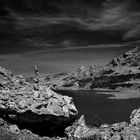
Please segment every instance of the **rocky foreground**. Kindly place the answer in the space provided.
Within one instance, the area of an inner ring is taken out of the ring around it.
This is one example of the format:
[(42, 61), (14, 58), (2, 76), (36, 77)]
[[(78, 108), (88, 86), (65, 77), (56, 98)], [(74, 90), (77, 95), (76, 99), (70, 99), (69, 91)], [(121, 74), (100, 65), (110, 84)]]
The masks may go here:
[(6, 121), (12, 124), (16, 124), (21, 129), (28, 129), (37, 134), (40, 135), (45, 136), (43, 135), (51, 136), (64, 135), (64, 131), (67, 126), (71, 125), (75, 120), (77, 116), (78, 112), (73, 102), (72, 98), (67, 96), (63, 96), (49, 89), (48, 87), (39, 85), (36, 83), (31, 84), (25, 81), (25, 79), (21, 76), (13, 76), (12, 72), (0, 67), (0, 117)]
[(57, 140), (65, 140), (69, 139), (73, 140), (77, 139), (82, 140), (90, 139), (91, 140), (139, 140), (140, 138), (140, 109), (137, 109), (133, 111), (130, 117), (130, 121), (129, 125), (127, 122), (122, 122), (110, 125), (108, 124), (103, 124), (99, 127), (98, 128), (96, 127), (91, 128), (87, 126), (86, 127), (84, 116), (81, 116), (81, 118), (73, 123), (74, 124), (66, 128), (65, 133), (66, 134), (65, 137), (51, 137), (51, 138), (46, 136), (42, 137), (38, 135), (34, 134), (30, 131), (26, 129), (24, 129), (20, 130), (18, 126), (13, 124), (8, 123), (2, 119), (0, 119), (0, 140), (48, 140), (52, 139)]
[(108, 124), (102, 124), (99, 128), (95, 127), (94, 128), (90, 128), (86, 126), (84, 116), (81, 116), (81, 118), (71, 126), (66, 129), (66, 134), (70, 137), (82, 139), (86, 139), (101, 140), (139, 140), (140, 138), (140, 109), (135, 109), (131, 114), (130, 119), (130, 123), (122, 122), (110, 125)]

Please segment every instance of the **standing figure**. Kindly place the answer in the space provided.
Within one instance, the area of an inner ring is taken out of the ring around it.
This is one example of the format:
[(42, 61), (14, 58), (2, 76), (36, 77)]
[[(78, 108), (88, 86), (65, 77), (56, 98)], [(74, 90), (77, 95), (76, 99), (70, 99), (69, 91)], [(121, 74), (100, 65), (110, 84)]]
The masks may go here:
[(39, 90), (39, 71), (37, 66), (35, 64), (34, 69), (35, 74), (34, 81), (34, 88), (35, 90)]

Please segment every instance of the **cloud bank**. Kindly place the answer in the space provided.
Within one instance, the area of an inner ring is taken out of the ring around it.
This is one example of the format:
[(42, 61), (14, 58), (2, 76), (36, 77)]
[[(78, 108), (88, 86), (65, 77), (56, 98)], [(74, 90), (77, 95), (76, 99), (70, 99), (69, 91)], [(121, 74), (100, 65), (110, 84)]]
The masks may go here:
[[(117, 44), (140, 40), (139, 39), (140, 29), (140, 2), (137, 0), (74, 0), (23, 0), (19, 1), (15, 0), (7, 0), (3, 1), (1, 0), (1, 5), (0, 16), (1, 14), (0, 25), (1, 30), (0, 37), (0, 46), (15, 46), (21, 46), (21, 52), (41, 50), (53, 50), (67, 48), (71, 47), (75, 48), (83, 46), (96, 46), (102, 44)], [(9, 52), (13, 50), (18, 50), (18, 48), (14, 49), (10, 49)], [(20, 54), (20, 51), (16, 52)]]

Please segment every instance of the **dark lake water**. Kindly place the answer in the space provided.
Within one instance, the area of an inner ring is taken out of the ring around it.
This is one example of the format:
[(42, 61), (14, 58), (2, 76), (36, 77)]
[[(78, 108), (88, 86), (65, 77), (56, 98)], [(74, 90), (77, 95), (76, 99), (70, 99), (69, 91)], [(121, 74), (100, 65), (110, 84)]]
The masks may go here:
[(112, 100), (108, 99), (109, 95), (100, 95), (95, 93), (97, 92), (93, 91), (56, 91), (59, 93), (73, 97), (76, 108), (77, 107), (79, 114), (79, 116), (83, 114), (84, 114), (86, 121), (87, 124), (89, 125), (93, 125), (97, 119), (102, 120), (102, 122), (109, 123), (116, 123), (121, 121), (125, 121), (129, 122), (129, 118), (132, 111), (135, 109), (140, 107), (140, 99), (136, 99), (118, 100)]

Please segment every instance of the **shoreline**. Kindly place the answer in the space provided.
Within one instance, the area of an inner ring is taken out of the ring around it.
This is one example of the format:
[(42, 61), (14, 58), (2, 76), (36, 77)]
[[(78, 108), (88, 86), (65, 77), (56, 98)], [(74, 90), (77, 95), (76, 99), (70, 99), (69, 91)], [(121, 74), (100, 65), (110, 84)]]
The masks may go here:
[(137, 89), (127, 89), (115, 90), (101, 89), (102, 90), (98, 89), (89, 90), (81, 89), (69, 89), (63, 88), (65, 89), (57, 89), (53, 91), (92, 91), (96, 93), (96, 94), (100, 94), (109, 95), (111, 96), (106, 99), (115, 100), (120, 100), (131, 99), (135, 99), (140, 98), (140, 91)]

